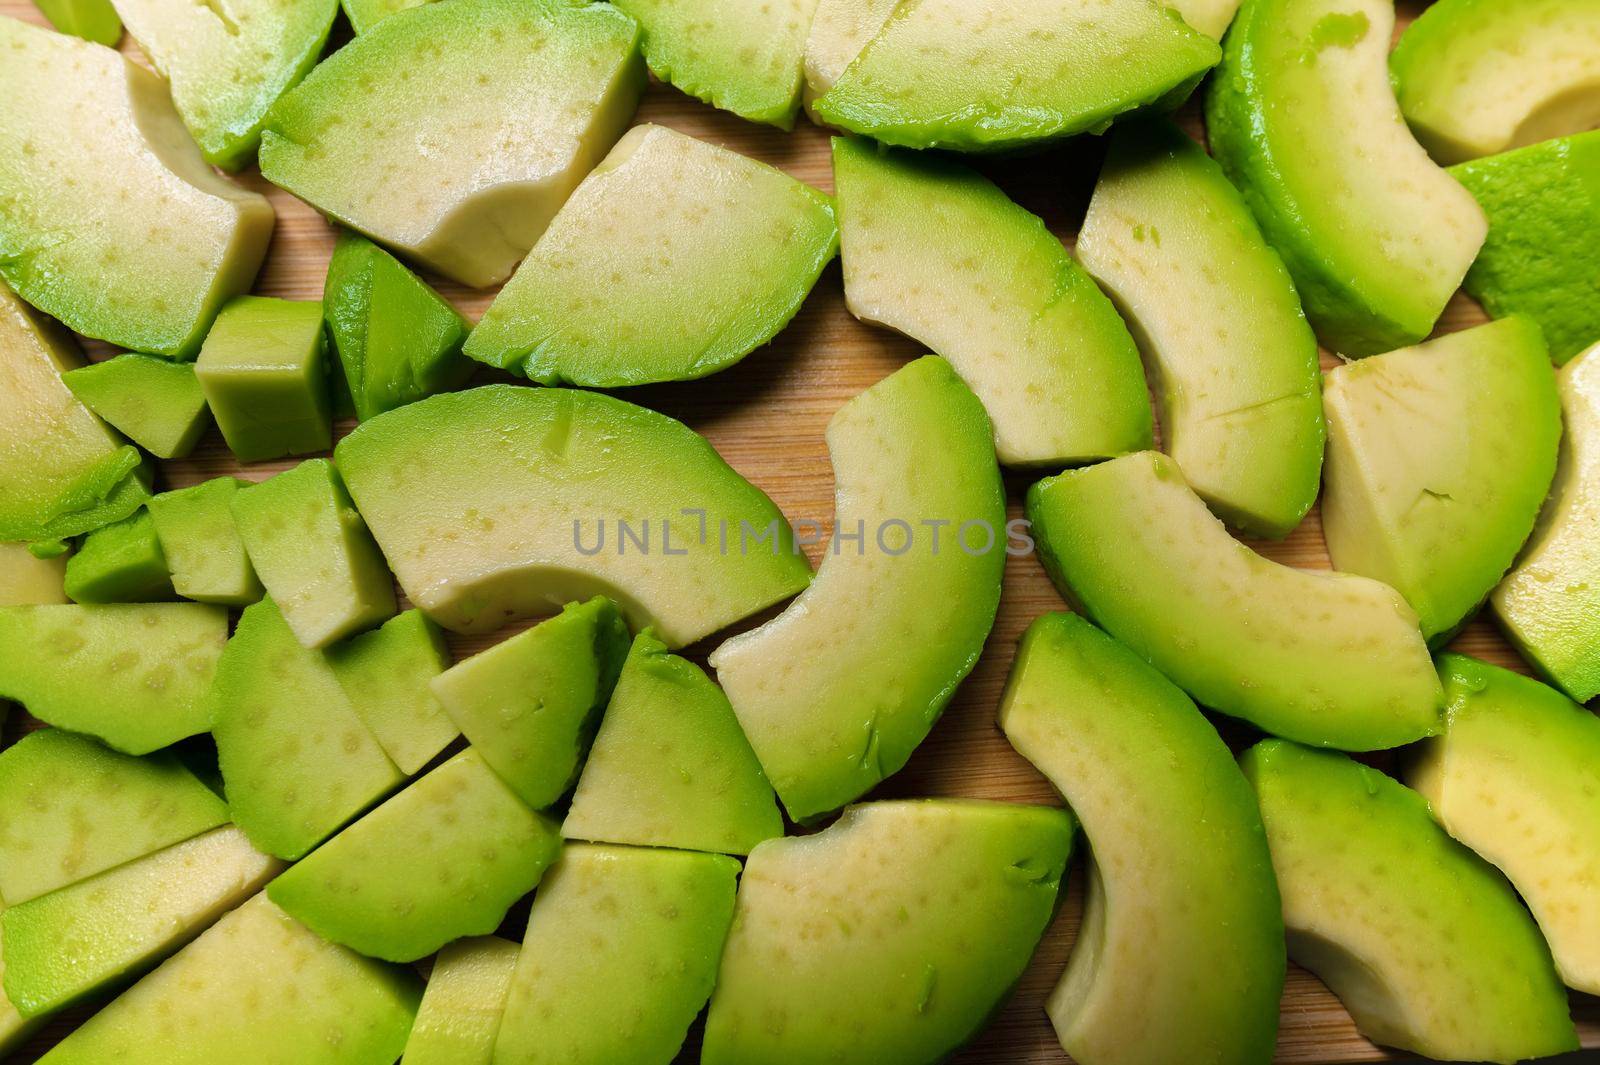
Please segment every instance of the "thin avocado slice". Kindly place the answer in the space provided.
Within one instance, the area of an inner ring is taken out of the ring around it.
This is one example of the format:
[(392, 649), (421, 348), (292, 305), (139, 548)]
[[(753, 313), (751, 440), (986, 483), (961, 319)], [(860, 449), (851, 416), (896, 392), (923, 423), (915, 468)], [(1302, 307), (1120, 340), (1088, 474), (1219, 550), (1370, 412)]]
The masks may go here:
[(173, 586), (179, 595), (193, 600), (241, 607), (260, 599), (264, 590), (250, 562), (231, 510), (231, 502), (238, 490), (251, 483), (225, 475), (182, 489), (165, 492), (150, 499), (148, 509), (171, 572)]
[(1267, 739), (1245, 752), (1240, 763), (1258, 798), (1282, 898), (1290, 959), (1315, 973), (1341, 1000), (1364, 1035), (1378, 1043), (1445, 1060), (1512, 1062), (1570, 1051), (1578, 1046), (1565, 994), (1538, 929), (1508, 883), (1494, 868), (1451, 838), (1431, 820), (1425, 799), (1378, 771), (1334, 752), (1315, 751), (1287, 742)]
[(0, 43), (9, 58), (0, 72), (0, 97), (8, 100), (0, 130), (0, 275), (21, 297), (75, 331), (135, 351), (191, 359), (223, 301), (250, 286), (266, 250), (275, 216), (265, 198), (220, 178), (206, 164), (183, 128), (161, 78), (109, 49), (7, 18), (0, 20)]
[(514, 969), (521, 949), (519, 944), (494, 936), (464, 938), (442, 948), (435, 961), (402, 1059), (403, 1065), (492, 1065), (494, 1047)]
[(999, 723), (1013, 747), (1051, 780), (1076, 814), (1094, 852), (1086, 913), (1067, 968), (1046, 1006), (1063, 1047), (1074, 1060), (1112, 1065), (1164, 1065), (1175, 1060), (1267, 1064), (1273, 1057), (1285, 967), (1284, 935), (1279, 896), (1255, 798), (1227, 747), (1187, 696), (1129, 650), (1075, 614), (1041, 615), (1025, 632), (1000, 705)]
[(323, 937), (369, 956), (397, 962), (413, 962), (464, 936), (487, 934), (499, 927), (511, 905), (532, 890), (561, 849), (557, 824), (526, 807), (474, 750), (468, 749), (434, 770), (348, 828), (275, 880), (266, 891), (271, 900)]
[(901, 0), (818, 0), (807, 37), (803, 57), (804, 84), (802, 88), (802, 100), (809, 114), (817, 98), (827, 92), (861, 51), (882, 29)]
[(86, 536), (78, 550), (67, 560), (64, 587), (70, 599), (78, 603), (150, 602), (175, 598), (170, 572), (149, 512), (142, 509), (121, 521), (98, 529)]
[[(464, 348), (469, 357), (543, 383), (607, 388), (701, 377), (729, 367), (771, 340), (790, 321), (837, 250), (837, 229), (829, 197), (763, 163), (663, 127), (647, 124), (632, 128), (575, 191), (473, 331)], [(623, 248), (635, 250), (641, 268), (618, 269)]]
[(327, 380), (323, 310), (320, 301), (296, 301), (243, 295), (229, 302), (218, 316), (196, 362), (195, 373), (228, 447), (242, 463), (326, 450), (331, 444), (331, 405)]
[(3, 958), (3, 919), (4, 905), (0, 902), (0, 1054), (9, 1054), (28, 1041), (47, 1019), (43, 1017), (25, 1018), (6, 997), (3, 990), (4, 965)]
[(1258, 537), (1283, 538), (1303, 519), (1319, 492), (1324, 439), (1318, 347), (1283, 261), (1266, 242), (1241, 196), (1203, 149), (1170, 122), (1164, 121), (1120, 125), (1110, 136), (1108, 154), (1075, 245), (1078, 259), (1122, 309), (1143, 351), (1160, 414), (1163, 449), (1177, 461), (1195, 491), (1229, 524)]
[[(260, 162), (263, 175), (331, 217), (452, 279), (481, 288), (508, 278), (578, 182), (600, 160), (628, 124), (645, 81), (634, 22), (609, 4), (554, 0), (469, 0), (465, 3), (429, 4), (378, 23), (324, 61), (273, 107), (262, 135)], [(418, 144), (439, 145), (419, 154)]]
[(108, 360), (73, 369), (63, 374), (63, 381), (73, 393), (96, 414), (156, 457), (166, 459), (188, 456), (210, 423), (209, 412), (201, 387), (191, 364), (135, 353), (127, 353)]
[(68, 601), (64, 586), (65, 569), (70, 559), (66, 554), (44, 559), (36, 557), (24, 543), (0, 543), (0, 606), (64, 604)]
[(385, 751), (405, 775), (415, 774), (455, 739), (458, 730), (432, 692), (430, 682), (452, 664), (440, 629), (419, 611), (409, 610), (385, 622), (381, 627), (326, 649), (326, 658), (352, 706)]
[(59, 32), (111, 47), (116, 47), (124, 33), (122, 23), (110, 0), (34, 0), (35, 5)]
[(1169, 0), (1166, 6), (1178, 12), (1189, 26), (1214, 40), (1220, 41), (1231, 24), (1240, 5), (1240, 0)]
[(378, 22), (398, 12), (419, 6), (432, 0), (339, 0), (354, 33), (364, 33)]
[(1395, 349), (1424, 340), (1471, 265), (1488, 226), (1471, 195), (1435, 165), (1405, 127), (1384, 65), (1394, 22), (1393, 0), (1245, 0), (1226, 39), (1224, 55), (1207, 95), (1207, 127), (1212, 152), (1241, 192), (1293, 277), (1312, 325), (1328, 347), (1353, 358)]
[(1560, 398), (1538, 325), (1517, 316), (1337, 368), (1328, 373), (1324, 390), (1330, 441), (1321, 521), (1334, 568), (1378, 579), (1399, 591), (1419, 614), (1423, 635), (1438, 643), (1445, 640), (1475, 612), (1511, 566), (1532, 529), (1555, 472), (1561, 428)]
[(815, 1065), (843, 1061), (914, 1065), (941, 1061), (980, 1030), (1024, 971), (1052, 915), (1072, 845), (1074, 818), (1061, 809), (970, 800), (912, 800), (854, 805), (821, 834), (766, 841), (753, 850), (741, 879), (737, 907), (706, 1023), (701, 1065)]
[(1005, 559), (1005, 503), (988, 419), (979, 403), (946, 361), (928, 356), (904, 367), (848, 402), (830, 421), (827, 436), (836, 482), (835, 533), (814, 584), (777, 617), (720, 645), (709, 659), (770, 781), (792, 818), (807, 822), (853, 801), (905, 765), (977, 659), (996, 616)]
[(744, 855), (762, 840), (783, 835), (783, 821), (773, 793), (725, 695), (697, 665), (670, 653), (648, 629), (636, 638), (606, 708), (561, 830), (564, 837), (594, 841), (697, 850)]
[(1152, 447), (1152, 420), (1148, 393), (1135, 342), (1114, 307), (1039, 218), (1020, 207), (980, 174), (941, 157), (883, 151), (868, 142), (836, 137), (833, 155), (846, 301), (856, 318), (903, 332), (946, 358), (980, 399), (994, 424), (995, 446), (1004, 464), (1074, 465)]
[(785, 519), (771, 500), (727, 465), (705, 439), (671, 418), (608, 396), (584, 391), (492, 385), (422, 400), (365, 422), (338, 444), (334, 458), (348, 489), (409, 599), (445, 627), (464, 632), (492, 631), (514, 618), (546, 613), (571, 601), (601, 593), (617, 602), (636, 629), (651, 625), (671, 648), (686, 645), (802, 590), (811, 574)]
[(1208, 708), (1251, 722), (1266, 731), (1315, 745), (1374, 751), (1412, 742), (1438, 730), (1441, 693), (1415, 613), (1394, 589), (1363, 576), (1296, 569), (1272, 562), (1231, 537), (1188, 486), (1174, 461), (1159, 453), (1145, 452), (1038, 482), (1028, 491), (1027, 510), (1042, 560), (1057, 587), (1092, 620)]

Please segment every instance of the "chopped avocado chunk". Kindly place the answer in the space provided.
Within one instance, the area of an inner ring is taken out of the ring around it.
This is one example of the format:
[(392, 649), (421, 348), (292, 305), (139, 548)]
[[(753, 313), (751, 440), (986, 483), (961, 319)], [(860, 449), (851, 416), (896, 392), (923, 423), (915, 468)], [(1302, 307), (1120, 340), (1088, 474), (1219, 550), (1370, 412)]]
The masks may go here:
[[(469, 337), (465, 352), (475, 360), (519, 373), (541, 383), (609, 387), (698, 378), (730, 366), (770, 340), (791, 320), (838, 247), (830, 198), (774, 168), (672, 130), (648, 124), (633, 128), (575, 191)], [(628, 248), (637, 256), (637, 267), (622, 263)]]
[(430, 681), (450, 667), (450, 656), (439, 628), (419, 611), (409, 610), (385, 622), (382, 626), (327, 649), (326, 658), (352, 706), (385, 751), (405, 775), (414, 774), (435, 757), (458, 735), (458, 730), (432, 692)]
[(1394, 22), (1393, 0), (1244, 0), (1207, 97), (1207, 128), (1213, 153), (1241, 192), (1293, 277), (1312, 325), (1328, 347), (1348, 356), (1365, 356), (1413, 344), (1427, 336), (1473, 261), (1487, 231), (1484, 216), (1469, 193), (1434, 164), (1405, 128), (1384, 66)]
[(195, 600), (233, 606), (243, 606), (261, 599), (262, 587), (248, 557), (230, 507), (236, 492), (250, 483), (224, 475), (186, 488), (158, 494), (147, 505), (171, 572), (173, 586), (179, 595)]
[(393, 1062), (403, 1050), (422, 991), (412, 972), (365, 958), (323, 940), (257, 894), (79, 1028), (40, 1060), (51, 1065), (101, 1065), (112, 1060), (127, 1065), (218, 1065), (223, 1062), (267, 1062), (300, 1065), (376, 1065)]
[(470, 326), (453, 306), (389, 253), (359, 235), (345, 231), (338, 238), (325, 281), (323, 309), (358, 418), (365, 419), (463, 383), (471, 373), (474, 365), (460, 354)]
[(612, 692), (627, 653), (627, 629), (611, 601), (597, 597), (585, 603), (570, 603), (562, 613), (459, 663), (432, 680), (432, 691), (452, 720), (487, 763), (530, 808), (543, 810), (561, 798), (578, 776), (604, 705)]
[(1255, 798), (1226, 745), (1188, 697), (1142, 659), (1075, 614), (1053, 613), (1037, 618), (1024, 635), (999, 708), (999, 724), (1014, 747), (1057, 786), (1083, 827), (1093, 853), (1085, 918), (1067, 967), (1047, 1006), (1062, 1047), (1077, 1061), (1104, 1063), (1199, 1061), (1267, 1064), (1273, 1057), (1285, 967), (1284, 933), (1278, 893)]
[(123, 25), (110, 0), (34, 0), (35, 5), (58, 31), (106, 46), (115, 47), (123, 35)]
[(397, 609), (392, 577), (329, 459), (311, 459), (266, 481), (239, 489), (229, 506), (254, 570), (302, 645), (318, 649), (393, 616)]
[(724, 693), (697, 665), (671, 654), (648, 630), (634, 641), (579, 779), (562, 831), (566, 838), (745, 855), (760, 841), (783, 835), (783, 822), (773, 793)]
[(1099, 132), (1124, 113), (1157, 103), (1176, 89), (1191, 85), (1218, 61), (1219, 47), (1155, 0), (1033, 0), (1025, 4), (995, 4), (980, 0), (903, 0), (881, 29), (814, 105), (815, 114), (829, 125), (904, 147), (984, 151), (1002, 150), (1087, 132)]
[(331, 445), (331, 420), (321, 303), (241, 295), (222, 310), (201, 351), (194, 370), (229, 448), (241, 461), (249, 462), (324, 450)]
[(41, 605), (60, 604), (68, 602), (64, 586), (65, 570), (70, 558), (63, 555), (45, 559), (38, 558), (23, 543), (0, 543), (0, 606)]
[(402, 1065), (492, 1065), (495, 1041), (520, 948), (519, 944), (494, 936), (465, 938), (443, 948), (434, 963), (417, 1016), (405, 1048)]
[(675, 1060), (690, 1025), (711, 994), (723, 945), (733, 916), (738, 862), (726, 856), (667, 850), (577, 844), (569, 846), (541, 886), (533, 904), (495, 1047), (495, 1060), (534, 1065), (664, 1065)]
[(7, 18), (0, 20), (0, 44), (8, 58), (0, 70), (0, 98), (8, 101), (0, 120), (0, 275), (22, 298), (76, 331), (136, 351), (191, 359), (222, 303), (251, 285), (273, 229), (274, 212), (263, 196), (234, 185), (210, 170), (184, 130), (160, 77), (109, 49)]
[(1381, 580), (1401, 593), (1420, 616), (1423, 635), (1441, 643), (1475, 612), (1510, 567), (1532, 529), (1554, 475), (1561, 428), (1560, 398), (1545, 346), (1533, 321), (1518, 316), (1447, 335), (1431, 342), (1340, 366), (1328, 373), (1325, 391), (1329, 440), (1322, 522), (1333, 567)]
[(165, 752), (138, 759), (109, 749), (87, 737), (54, 728), (32, 732), (0, 754), (0, 894), (8, 905), (17, 905), (226, 824), (229, 816), (225, 804), (174, 757)]
[(1341, 1000), (1364, 1035), (1378, 1043), (1446, 1060), (1512, 1062), (1570, 1051), (1578, 1046), (1565, 995), (1538, 929), (1501, 874), (1447, 835), (1431, 819), (1425, 799), (1377, 770), (1335, 752), (1315, 751), (1279, 740), (1266, 740), (1246, 751), (1240, 762), (1257, 795), (1282, 899), (1290, 959), (1316, 974)]
[(1394, 589), (1366, 577), (1291, 568), (1271, 561), (1234, 539), (1189, 488), (1175, 462), (1148, 451), (1038, 482), (1028, 492), (1027, 510), (1044, 564), (1059, 590), (1100, 626), (1175, 682), (1203, 706), (1250, 722), (1267, 731), (1317, 745), (1362, 751), (1395, 747), (1431, 734), (1439, 726), (1440, 689), (1414, 612)]
[(1279, 539), (1295, 528), (1315, 501), (1320, 487), (1324, 434), (1317, 344), (1283, 261), (1266, 242), (1243, 199), (1205, 150), (1165, 120), (1120, 126), (1111, 136), (1108, 154), (1075, 247), (1079, 260), (1120, 306), (1143, 350), (1160, 413), (1163, 449), (1178, 462), (1191, 486), (1224, 521), (1253, 535)]
[(24, 606), (0, 608), (0, 645), (8, 652), (0, 658), (0, 695), (21, 702), (34, 717), (58, 727), (88, 734), (127, 754), (143, 755), (209, 729), (206, 698), (227, 634), (227, 614), (219, 608), (194, 603)]
[(883, 28), (901, 0), (818, 0), (803, 53), (804, 84), (801, 96), (809, 112), (818, 97), (827, 92), (861, 51)]
[(994, 425), (995, 445), (1002, 463), (1062, 466), (1094, 461), (1152, 446), (1152, 414), (1138, 350), (1117, 310), (1038, 217), (1019, 207), (983, 176), (943, 157), (884, 151), (869, 143), (837, 137), (832, 144), (847, 306), (857, 318), (905, 333), (947, 359), (984, 405)]
[[(906, 764), (978, 658), (996, 616), (1005, 559), (1005, 502), (988, 417), (946, 361), (927, 356), (908, 365), (849, 401), (829, 422), (827, 436), (836, 482), (836, 531), (815, 582), (778, 617), (719, 646), (709, 659), (769, 779), (792, 819), (809, 822), (858, 798)], [(845, 546), (852, 529), (861, 538)]]
[(167, 459), (189, 455), (210, 423), (205, 397), (192, 365), (144, 354), (128, 353), (111, 359), (70, 370), (62, 375), (66, 386), (94, 413), (159, 458)]
[(634, 22), (610, 4), (559, 0), (472, 0), (428, 5), (379, 22), (321, 63), (273, 108), (263, 134), (259, 161), (265, 177), (342, 223), (463, 284), (481, 287), (503, 282), (529, 250), (569, 194), (627, 127), (645, 81)]
[(487, 934), (499, 927), (511, 905), (532, 890), (561, 849), (557, 824), (526, 807), (474, 750), (468, 749), (435, 769), (316, 850), (272, 883), (267, 892), (272, 901), (322, 936), (370, 956), (398, 962), (416, 961), (461, 936)]
[(80, 603), (147, 602), (171, 599), (175, 596), (170, 572), (151, 517), (142, 509), (122, 521), (98, 529), (88, 535), (77, 552), (68, 559), (65, 572), (65, 590), (72, 601)]
[(854, 1061), (901, 1065), (942, 1061), (982, 1027), (1022, 974), (1054, 912), (1057, 893), (1070, 853), (1075, 821), (1065, 810), (971, 800), (913, 800), (852, 805), (829, 829), (815, 835), (765, 841), (751, 853), (742, 875), (735, 916), (712, 999), (701, 1060), (704, 1065)]
[(396, 786), (403, 778), (354, 711), (322, 655), (300, 645), (273, 600), (267, 598), (245, 609), (218, 665), (211, 695), (212, 730), (233, 818), (259, 849), (286, 859), (297, 860)]
[(491, 631), (518, 617), (544, 614), (573, 600), (602, 593), (617, 602), (636, 629), (651, 626), (670, 647), (682, 647), (804, 589), (811, 573), (785, 518), (771, 500), (727, 465), (706, 440), (676, 420), (609, 396), (578, 390), (491, 385), (423, 400), (365, 422), (337, 445), (334, 459), (353, 498), (410, 600), (444, 626), (463, 632)]

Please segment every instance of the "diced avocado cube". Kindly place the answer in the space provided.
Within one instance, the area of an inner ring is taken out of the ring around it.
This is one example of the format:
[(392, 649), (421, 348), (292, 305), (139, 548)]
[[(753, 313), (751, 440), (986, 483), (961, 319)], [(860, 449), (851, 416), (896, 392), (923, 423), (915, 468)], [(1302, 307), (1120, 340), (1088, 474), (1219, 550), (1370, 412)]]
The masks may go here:
[(241, 461), (249, 462), (324, 450), (331, 446), (331, 407), (327, 378), (321, 302), (241, 296), (226, 304), (206, 338), (194, 370), (228, 446)]
[(123, 25), (110, 0), (34, 0), (35, 4), (58, 31), (106, 46), (115, 47), (123, 35)]
[(403, 1058), (403, 1065), (492, 1065), (495, 1041), (521, 945), (495, 936), (465, 938), (443, 948), (436, 959)]
[(192, 364), (136, 353), (130, 353), (68, 371), (62, 378), (74, 394), (96, 414), (157, 457), (167, 459), (189, 455), (210, 423), (207, 404)]
[(245, 605), (261, 598), (263, 588), (250, 562), (230, 508), (235, 493), (250, 483), (230, 477), (218, 477), (190, 487), (162, 493), (152, 498), (148, 506), (178, 594), (197, 601), (236, 606)]
[(171, 576), (153, 521), (147, 510), (141, 509), (128, 518), (90, 533), (76, 553), (66, 561), (65, 590), (72, 601), (80, 603), (145, 602), (169, 599), (175, 596)]
[(439, 627), (418, 610), (409, 610), (389, 620), (379, 628), (328, 648), (325, 655), (352, 706), (389, 756), (405, 775), (414, 774), (441, 752), (460, 732), (432, 692), (430, 681), (450, 667), (450, 655)]

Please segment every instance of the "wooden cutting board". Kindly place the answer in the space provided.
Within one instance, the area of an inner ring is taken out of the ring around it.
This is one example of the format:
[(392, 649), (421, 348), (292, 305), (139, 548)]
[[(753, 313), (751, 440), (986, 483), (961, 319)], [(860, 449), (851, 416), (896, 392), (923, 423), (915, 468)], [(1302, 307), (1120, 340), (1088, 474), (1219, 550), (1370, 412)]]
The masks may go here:
[[(829, 522), (833, 512), (831, 471), (822, 433), (829, 418), (845, 401), (924, 351), (910, 340), (857, 322), (846, 312), (837, 262), (827, 269), (797, 318), (774, 342), (729, 370), (701, 381), (627, 390), (624, 397), (677, 417), (705, 435), (733, 466), (769, 494), (790, 518)], [(993, 722), (997, 703), (1020, 632), (1040, 613), (1065, 608), (1035, 558), (1009, 558), (999, 616), (983, 657), (908, 766), (873, 796), (962, 796), (1045, 803), (1059, 802), (1050, 785), (1011, 749)], [(1017, 991), (986, 1032), (955, 1059), (961, 1065), (1025, 1065), (1066, 1062), (1043, 1011), (1044, 999), (1062, 971), (1082, 909), (1082, 868), (1077, 869), (1063, 907)], [(716, 111), (661, 84), (651, 84), (636, 118), (664, 124), (765, 161), (827, 192), (833, 191), (828, 134), (803, 120), (788, 134)], [(985, 162), (982, 168), (1069, 242), (1080, 221), (1099, 166), (1100, 149), (1091, 137), (1039, 155)], [(279, 214), (276, 235), (254, 291), (263, 295), (319, 300), (335, 233), (314, 210), (262, 180), (253, 169), (239, 180), (268, 196)], [(1283, 1001), (1277, 1060), (1287, 1063), (1393, 1060), (1358, 1035), (1338, 1001), (1312, 976), (1291, 966)], [(274, 462), (240, 466), (214, 431), (187, 460), (162, 463), (162, 487), (181, 487), (225, 472), (259, 481), (293, 463)], [(1282, 543), (1253, 543), (1263, 554), (1286, 564), (1323, 569), (1329, 566), (1316, 511)], [(1452, 647), (1503, 665), (1523, 668), (1513, 651), (1486, 620), (1469, 625)], [(1600, 1047), (1600, 1000), (1573, 996), (1584, 1045)], [(438, 289), (476, 320), (493, 294), (440, 281)], [(1485, 320), (1477, 306), (1459, 295), (1444, 315), (1440, 332), (1454, 331)], [(84, 1015), (54, 1024), (13, 1061), (31, 1062)], [(1014, 473), (1006, 476), (1012, 516), (1020, 516), (1022, 495), (1034, 477)], [(0, 0), (0, 13), (43, 24), (44, 20), (27, 0)], [(509, 629), (492, 638), (453, 639), (455, 654), (463, 657), (511, 633)], [(1223, 720), (1220, 725), (1231, 742), (1249, 743), (1249, 732)], [(1400, 0), (1402, 27), (1422, 8), (1419, 0)], [(1180, 115), (1193, 133), (1201, 129), (1198, 109), (1192, 104)], [(94, 341), (84, 345), (93, 358), (108, 357), (114, 350)], [(714, 639), (686, 652), (702, 661)], [(809, 548), (814, 566), (826, 547)], [(125, 39), (123, 49), (139, 59), (137, 47)]]

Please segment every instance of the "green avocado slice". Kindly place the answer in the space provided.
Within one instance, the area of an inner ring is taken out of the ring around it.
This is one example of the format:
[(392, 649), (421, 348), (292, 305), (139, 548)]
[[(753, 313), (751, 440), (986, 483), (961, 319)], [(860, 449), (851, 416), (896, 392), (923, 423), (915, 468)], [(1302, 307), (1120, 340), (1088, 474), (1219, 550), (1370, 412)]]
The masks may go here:
[(184, 598), (230, 606), (244, 606), (259, 600), (264, 592), (250, 561), (230, 508), (235, 494), (251, 482), (223, 475), (183, 489), (168, 490), (150, 499), (148, 507), (162, 550), (170, 568), (174, 590)]
[(403, 1057), (403, 1065), (492, 1065), (494, 1048), (513, 974), (521, 949), (519, 944), (494, 936), (464, 938), (442, 948), (435, 961)]
[(454, 740), (459, 731), (432, 692), (430, 682), (451, 666), (450, 656), (439, 628), (419, 611), (409, 610), (385, 622), (381, 627), (326, 649), (326, 658), (355, 711), (400, 770), (408, 776), (417, 772)]
[(63, 374), (63, 381), (80, 400), (104, 420), (157, 457), (167, 459), (188, 456), (212, 420), (193, 365), (138, 353), (127, 353), (105, 361), (73, 369)]
[(175, 598), (170, 571), (151, 517), (147, 510), (141, 509), (123, 520), (96, 530), (85, 537), (77, 551), (67, 560), (64, 587), (70, 600), (78, 603), (151, 602)]

